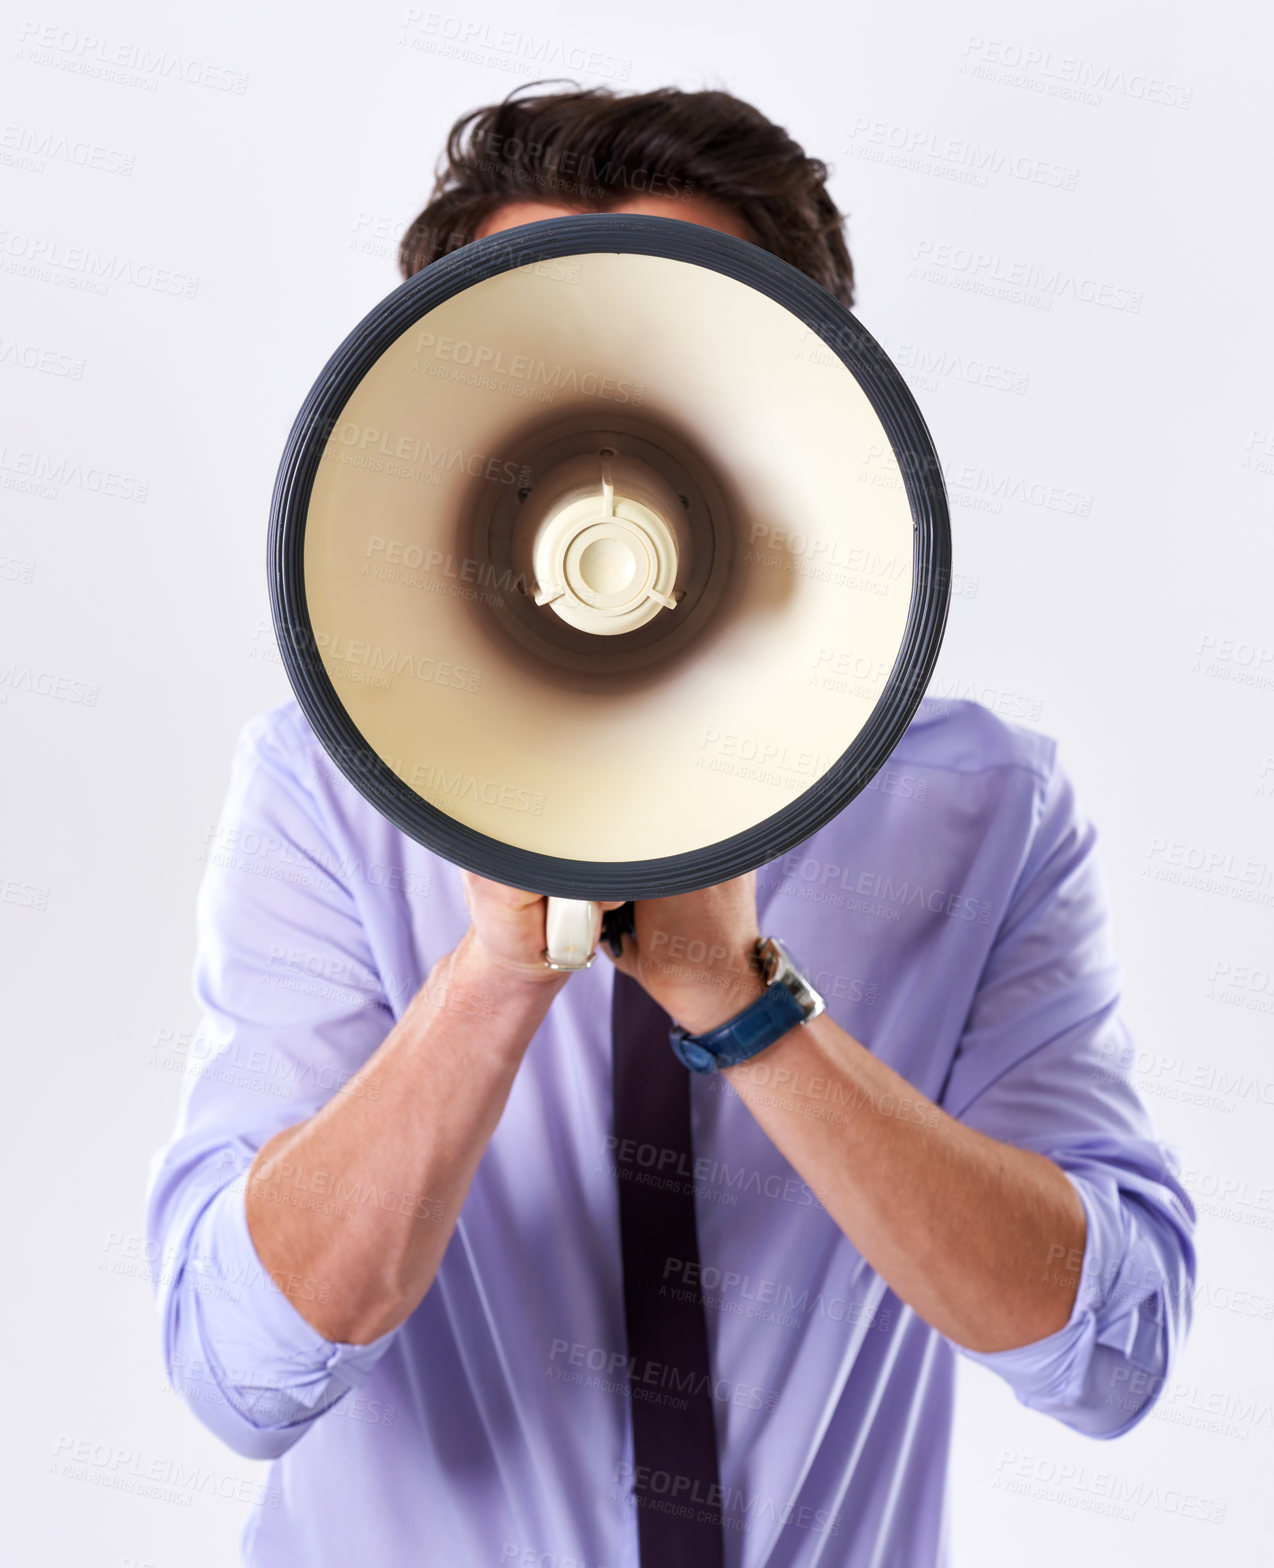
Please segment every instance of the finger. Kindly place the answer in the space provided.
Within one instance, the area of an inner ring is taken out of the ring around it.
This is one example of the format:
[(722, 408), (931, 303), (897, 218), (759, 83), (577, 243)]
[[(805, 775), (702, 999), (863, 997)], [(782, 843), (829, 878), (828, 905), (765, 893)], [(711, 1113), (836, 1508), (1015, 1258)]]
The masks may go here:
[(496, 896), (499, 902), (511, 911), (518, 912), (539, 904), (546, 902), (545, 896), (509, 885), (492, 882), (491, 886), (499, 890)]
[(637, 973), (635, 946), (629, 937), (625, 935), (621, 954), (615, 955), (611, 950), (609, 944), (602, 944), (602, 950), (610, 961), (615, 969), (635, 980), (639, 978)]

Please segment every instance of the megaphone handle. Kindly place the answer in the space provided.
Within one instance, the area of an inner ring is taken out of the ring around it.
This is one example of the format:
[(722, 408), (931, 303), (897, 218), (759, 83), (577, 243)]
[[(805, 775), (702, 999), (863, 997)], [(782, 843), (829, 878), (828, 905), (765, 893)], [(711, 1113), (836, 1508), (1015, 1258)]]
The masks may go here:
[(601, 913), (599, 904), (595, 901), (548, 897), (546, 914), (546, 945), (544, 956), (549, 967), (564, 970), (580, 970), (588, 968), (592, 963), (599, 932)]

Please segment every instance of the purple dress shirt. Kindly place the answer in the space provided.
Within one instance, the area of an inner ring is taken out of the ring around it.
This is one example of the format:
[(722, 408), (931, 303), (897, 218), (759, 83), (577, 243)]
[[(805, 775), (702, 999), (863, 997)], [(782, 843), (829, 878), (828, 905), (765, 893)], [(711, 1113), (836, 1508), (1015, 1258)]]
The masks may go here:
[[(786, 939), (841, 1026), (967, 1126), (1053, 1158), (1071, 1177), (1088, 1217), (1082, 1283), (1067, 1326), (1020, 1350), (961, 1352), (886, 1288), (722, 1078), (692, 1077), (694, 1164), (671, 1170), (656, 1148), (617, 1146), (610, 1125), (612, 967), (604, 954), (565, 985), (530, 1044), (432, 1287), (406, 1323), (366, 1347), (325, 1341), (265, 1273), (245, 1225), (244, 1176), (258, 1148), (276, 1132), (310, 1116), (355, 1075), (468, 924), (458, 871), (384, 820), (335, 770), (292, 701), (245, 724), (199, 897), (195, 992), (202, 1011), (174, 1139), (154, 1158), (147, 1228), (169, 1377), (197, 1416), (239, 1454), (273, 1461), (244, 1531), (244, 1561), (262, 1568), (636, 1568), (637, 1539), (616, 1179), (693, 1183), (710, 1348), (727, 1568), (922, 1568), (945, 1561), (945, 1489), (956, 1353), (967, 1354), (1005, 1379), (1021, 1402), (1092, 1437), (1118, 1436), (1145, 1414), (1190, 1323), (1194, 1211), (1134, 1089), (1095, 840), (1050, 741), (970, 703), (925, 701), (884, 771), (826, 827), (757, 873), (761, 932)], [(431, 1212), (430, 1195), (343, 1187), (301, 1169), (280, 1182), (280, 1201), (355, 1213), (361, 1203)], [(641, 1397), (676, 1397), (658, 1365), (630, 1369)], [(668, 1290), (684, 1289), (685, 1260), (668, 1260)], [(289, 1280), (299, 1300), (325, 1290), (320, 1280)], [(798, 1086), (816, 1114), (827, 1085)], [(669, 1506), (694, 1506), (668, 1478)]]

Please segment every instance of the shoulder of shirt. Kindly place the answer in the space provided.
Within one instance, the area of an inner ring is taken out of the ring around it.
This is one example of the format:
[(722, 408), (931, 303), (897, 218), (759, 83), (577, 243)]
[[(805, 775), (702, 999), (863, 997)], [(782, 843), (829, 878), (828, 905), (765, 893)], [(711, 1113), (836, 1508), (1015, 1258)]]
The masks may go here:
[(1032, 776), (1045, 786), (1055, 771), (1057, 746), (1055, 738), (1004, 719), (979, 703), (962, 699), (938, 699), (925, 697), (888, 763), (906, 764), (964, 774), (976, 774), (998, 769), (1015, 769)]
[(356, 818), (377, 815), (373, 806), (351, 785), (324, 748), (296, 699), (290, 698), (252, 715), (241, 725), (236, 752), (239, 767), (263, 768), (276, 792), (280, 790), (310, 816), (321, 820), (325, 832), (338, 832), (349, 828)]
[(344, 783), (295, 698), (289, 698), (249, 717), (242, 725), (238, 740), (240, 753), (253, 754), (265, 761), (268, 768), (278, 776), (288, 778), (306, 794), (314, 798), (321, 780)]
[(243, 723), (240, 733), (240, 742), (255, 749), (271, 743), (291, 753), (299, 742), (308, 748), (319, 744), (296, 699), (288, 698), (251, 716)]

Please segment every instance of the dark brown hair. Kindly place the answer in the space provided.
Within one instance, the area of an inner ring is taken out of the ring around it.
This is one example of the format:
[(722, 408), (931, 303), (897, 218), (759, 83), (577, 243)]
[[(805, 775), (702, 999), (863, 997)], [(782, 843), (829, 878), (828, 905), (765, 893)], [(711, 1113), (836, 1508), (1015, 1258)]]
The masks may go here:
[(724, 91), (685, 91), (669, 88), (622, 95), (607, 86), (519, 98), (520, 86), (498, 104), (470, 111), (452, 126), (429, 202), (403, 235), (397, 260), (406, 279), (444, 254), (471, 241), (485, 218), (507, 202), (541, 199), (587, 210), (604, 210), (616, 200), (641, 195), (711, 198), (732, 208), (746, 221), (758, 244), (803, 271), (847, 306), (853, 304), (853, 269), (843, 233), (844, 220), (826, 191), (827, 167), (752, 106)]

